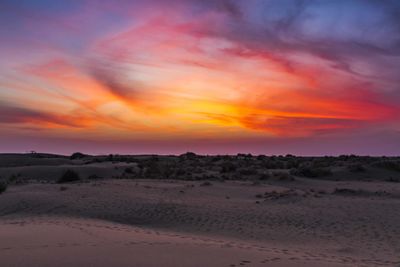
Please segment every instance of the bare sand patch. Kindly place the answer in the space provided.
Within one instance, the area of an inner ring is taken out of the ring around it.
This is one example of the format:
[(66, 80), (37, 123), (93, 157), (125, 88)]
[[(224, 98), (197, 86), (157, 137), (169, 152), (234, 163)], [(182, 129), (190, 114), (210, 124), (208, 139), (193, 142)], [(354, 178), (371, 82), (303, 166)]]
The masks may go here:
[[(308, 180), (287, 184), (256, 184), (240, 181), (212, 182), (207, 186), (202, 186), (203, 182), (166, 180), (104, 180), (87, 183), (60, 184), (40, 184), (12, 185), (0, 197), (0, 258), (5, 266), (188, 266), (399, 266), (400, 232), (398, 228), (400, 221), (400, 201), (397, 196), (400, 191), (398, 184)], [(385, 191), (384, 195), (366, 194), (336, 194), (335, 188), (347, 188), (364, 192)]]

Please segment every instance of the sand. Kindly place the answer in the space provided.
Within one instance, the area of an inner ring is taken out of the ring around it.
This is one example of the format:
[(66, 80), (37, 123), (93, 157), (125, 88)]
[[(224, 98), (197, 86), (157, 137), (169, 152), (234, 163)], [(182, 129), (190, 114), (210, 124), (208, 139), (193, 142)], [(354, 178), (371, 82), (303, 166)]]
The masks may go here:
[[(33, 183), (12, 186), (0, 196), (0, 257), (2, 266), (220, 266), (400, 266), (400, 184), (379, 182), (348, 182), (301, 179), (291, 182), (254, 184), (241, 181), (212, 182), (207, 186), (201, 182), (166, 180), (123, 180), (119, 179), (61, 185), (50, 183)], [(335, 191), (336, 187), (355, 191)]]
[(0, 248), (2, 262), (8, 266), (166, 266), (266, 266), (273, 263), (274, 266), (320, 266), (321, 262), (326, 266), (350, 266), (345, 263), (352, 263), (352, 259), (343, 259), (321, 255), (305, 254), (298, 251), (290, 251), (283, 249), (224, 239), (218, 239), (202, 236), (187, 235), (161, 231), (157, 231), (101, 221), (65, 218), (33, 218), (22, 221), (8, 221), (1, 224), (0, 234), (2, 238), (2, 244)]

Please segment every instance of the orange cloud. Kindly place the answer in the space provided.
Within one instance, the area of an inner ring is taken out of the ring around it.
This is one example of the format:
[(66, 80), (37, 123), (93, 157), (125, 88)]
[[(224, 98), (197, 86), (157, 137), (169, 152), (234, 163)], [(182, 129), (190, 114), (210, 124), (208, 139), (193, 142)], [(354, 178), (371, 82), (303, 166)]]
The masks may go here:
[[(35, 85), (47, 93), (40, 99), (34, 99), (18, 106), (26, 110), (8, 110), (16, 122), (27, 123), (38, 122), (41, 126), (50, 128), (56, 126), (83, 128), (87, 131), (106, 126), (109, 132), (117, 136), (129, 136), (132, 132), (141, 136), (177, 136), (188, 135), (200, 138), (212, 134), (221, 138), (228, 131), (250, 136), (254, 134), (270, 136), (312, 136), (318, 134), (364, 127), (382, 121), (392, 121), (396, 116), (398, 108), (385, 102), (377, 91), (374, 81), (356, 73), (345, 60), (340, 50), (329, 51), (330, 43), (322, 43), (319, 47), (314, 43), (291, 43), (273, 32), (267, 32), (270, 39), (257, 35), (260, 29), (254, 26), (255, 32), (239, 23), (245, 18), (240, 14), (219, 3), (214, 11), (183, 19), (179, 12), (171, 9), (153, 14), (138, 14), (138, 22), (94, 40), (86, 46), (85, 55), (79, 58), (66, 56), (23, 67), (26, 75), (39, 80)], [(231, 29), (232, 25), (243, 31), (243, 35)], [(228, 18), (232, 24), (223, 24)], [(11, 120), (4, 118), (3, 123)]]

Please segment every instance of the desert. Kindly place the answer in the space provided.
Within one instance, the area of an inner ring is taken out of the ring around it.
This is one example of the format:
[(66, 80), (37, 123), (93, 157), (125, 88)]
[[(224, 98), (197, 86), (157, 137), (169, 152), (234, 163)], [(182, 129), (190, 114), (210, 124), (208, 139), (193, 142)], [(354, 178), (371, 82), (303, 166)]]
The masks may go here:
[(246, 154), (231, 156), (204, 156), (188, 153), (178, 156), (159, 156), (155, 155), (129, 156), (114, 155), (92, 156), (76, 153), (70, 156), (31, 153), (27, 154), (2, 154), (0, 172), (2, 184), (8, 186), (0, 196), (0, 256), (3, 266), (237, 266), (400, 266), (400, 207), (399, 158), (346, 156), (334, 157), (254, 156)]
[(0, 0), (0, 267), (373, 267), (377, 266), (400, 267), (400, 0), (55, 0)]

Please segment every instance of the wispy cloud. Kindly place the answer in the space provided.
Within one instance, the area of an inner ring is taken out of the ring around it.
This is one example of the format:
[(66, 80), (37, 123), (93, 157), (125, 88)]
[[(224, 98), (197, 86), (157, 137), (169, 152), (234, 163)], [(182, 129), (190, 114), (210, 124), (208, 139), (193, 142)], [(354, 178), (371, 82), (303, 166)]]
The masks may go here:
[(89, 126), (90, 122), (88, 119), (78, 115), (67, 115), (55, 113), (51, 113), (22, 107), (15, 106), (8, 104), (4, 103), (0, 103), (0, 123), (17, 124), (25, 123), (32, 124), (38, 127), (54, 126), (63, 127), (83, 128)]
[[(4, 40), (0, 53), (4, 57), (0, 64), (0, 97), (5, 100), (0, 103), (0, 123), (47, 129), (53, 127), (79, 128), (81, 133), (106, 125), (111, 137), (118, 139), (133, 132), (141, 136), (158, 136), (162, 133), (169, 138), (187, 136), (200, 138), (212, 134), (218, 139), (227, 131), (250, 138), (261, 135), (292, 139), (299, 137), (315, 138), (319, 136), (355, 133), (359, 131), (374, 132), (377, 125), (395, 133), (399, 130), (400, 92), (398, 69), (400, 69), (399, 22), (400, 6), (398, 1), (351, 1), (295, 0), (275, 1), (253, 0), (244, 1), (234, 0), (138, 0), (105, 2), (81, 1), (60, 1), (50, 4), (2, 2), (4, 16), (0, 16), (0, 39)], [(24, 89), (35, 87), (34, 94)], [(18, 85), (11, 77), (18, 77)]]

